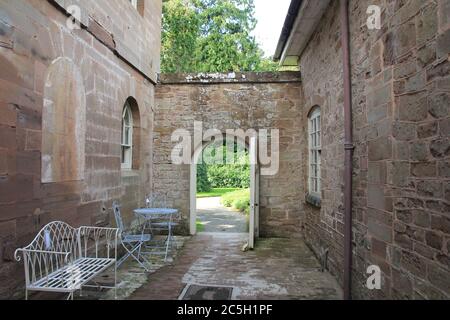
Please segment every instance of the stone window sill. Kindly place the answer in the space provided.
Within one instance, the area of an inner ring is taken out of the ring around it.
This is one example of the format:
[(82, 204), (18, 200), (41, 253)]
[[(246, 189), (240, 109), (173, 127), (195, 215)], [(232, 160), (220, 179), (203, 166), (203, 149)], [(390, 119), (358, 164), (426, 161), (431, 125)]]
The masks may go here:
[(305, 202), (310, 205), (317, 208), (321, 208), (321, 198), (316, 195), (311, 194), (307, 193), (305, 198)]
[(122, 169), (121, 172), (121, 176), (124, 177), (136, 177), (140, 175), (140, 171), (138, 170), (126, 169)]

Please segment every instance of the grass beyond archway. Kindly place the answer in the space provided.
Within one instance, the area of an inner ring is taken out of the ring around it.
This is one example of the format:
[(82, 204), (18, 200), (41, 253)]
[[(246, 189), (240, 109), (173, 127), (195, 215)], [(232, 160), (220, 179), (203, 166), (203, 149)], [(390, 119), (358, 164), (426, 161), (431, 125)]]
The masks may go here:
[(219, 197), (221, 197), (226, 194), (240, 190), (239, 188), (214, 188), (207, 192), (198, 192), (197, 194), (197, 198)]

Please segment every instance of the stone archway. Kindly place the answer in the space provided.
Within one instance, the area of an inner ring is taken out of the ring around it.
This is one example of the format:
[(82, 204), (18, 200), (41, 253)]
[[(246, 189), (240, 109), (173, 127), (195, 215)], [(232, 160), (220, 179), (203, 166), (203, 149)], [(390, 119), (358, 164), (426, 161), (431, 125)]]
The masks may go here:
[[(259, 224), (261, 237), (302, 237), (303, 202), (298, 200), (305, 196), (303, 179), (304, 175), (305, 155), (301, 153), (305, 142), (303, 108), (304, 102), (301, 88), (300, 75), (296, 73), (267, 74), (245, 73), (232, 76), (221, 75), (203, 76), (197, 80), (194, 75), (161, 75), (160, 82), (156, 89), (155, 104), (153, 167), (152, 191), (167, 195), (168, 204), (180, 210), (182, 218), (179, 232), (186, 235), (191, 233), (194, 220), (191, 216), (193, 200), (191, 164), (178, 165), (171, 161), (171, 152), (178, 143), (172, 140), (172, 134), (179, 129), (187, 130), (193, 138), (196, 133), (194, 122), (202, 122), (205, 130), (213, 129), (222, 133), (228, 130), (245, 130), (253, 129), (257, 131), (279, 129), (280, 135), (279, 171), (272, 175), (261, 175), (259, 200), (260, 218)], [(198, 156), (199, 150), (193, 145), (191, 155)]]
[[(245, 149), (249, 151), (249, 145), (247, 141), (242, 141), (238, 136), (234, 135), (227, 135), (223, 133), (220, 139), (212, 141), (207, 142), (203, 142), (202, 145), (196, 147), (193, 153), (191, 162), (190, 167), (190, 188), (189, 186), (190, 194), (189, 229), (190, 234), (194, 236), (197, 232), (196, 228), (197, 214), (197, 167), (200, 158), (204, 150), (209, 146), (215, 143), (221, 142), (232, 143), (239, 142), (245, 145)], [(254, 192), (257, 194), (259, 193), (259, 183), (256, 186), (256, 190), (250, 190), (251, 193)], [(259, 182), (259, 171), (257, 181)], [(259, 226), (256, 227), (259, 229)]]

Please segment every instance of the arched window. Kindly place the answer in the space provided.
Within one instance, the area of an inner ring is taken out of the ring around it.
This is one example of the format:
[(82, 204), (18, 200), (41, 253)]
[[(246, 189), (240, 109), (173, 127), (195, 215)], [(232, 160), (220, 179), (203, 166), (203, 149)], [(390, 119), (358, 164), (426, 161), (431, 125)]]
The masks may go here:
[(122, 149), (122, 153), (121, 157), (122, 165), (122, 169), (132, 169), (133, 161), (133, 120), (131, 108), (129, 102), (126, 102), (123, 110), (122, 119), (122, 143), (121, 141)]
[(321, 115), (319, 107), (315, 107), (310, 114), (308, 118), (308, 128), (309, 150), (309, 193), (317, 197), (321, 198)]

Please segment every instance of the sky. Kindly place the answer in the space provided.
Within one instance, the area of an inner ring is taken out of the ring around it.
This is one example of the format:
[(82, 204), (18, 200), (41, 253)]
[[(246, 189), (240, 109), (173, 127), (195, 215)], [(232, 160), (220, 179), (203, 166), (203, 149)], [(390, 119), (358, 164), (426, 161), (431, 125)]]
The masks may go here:
[(269, 57), (274, 55), (279, 38), (288, 10), (291, 0), (255, 0), (256, 17), (258, 21), (256, 28), (254, 31), (254, 35), (264, 52), (266, 57)]

